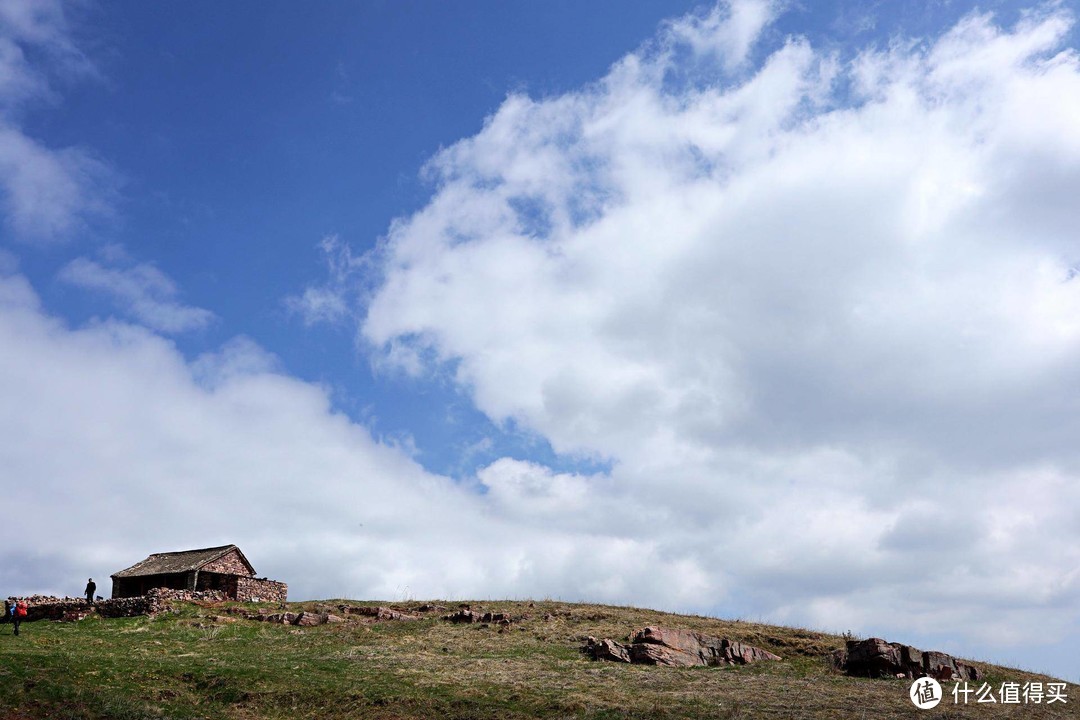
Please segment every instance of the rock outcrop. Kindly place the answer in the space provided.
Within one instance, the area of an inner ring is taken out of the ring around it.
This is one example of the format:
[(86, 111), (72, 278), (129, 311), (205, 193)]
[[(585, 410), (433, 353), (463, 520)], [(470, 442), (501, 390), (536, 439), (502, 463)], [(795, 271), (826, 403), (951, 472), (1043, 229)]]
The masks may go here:
[(227, 611), (239, 615), (249, 620), (279, 624), (295, 625), (305, 627), (327, 624), (334, 624), (347, 622), (349, 618), (356, 617), (381, 621), (409, 621), (422, 619), (418, 616), (407, 612), (381, 606), (358, 606), (339, 604), (335, 607), (339, 614), (334, 614), (328, 606), (318, 606), (313, 609), (297, 613), (293, 612), (273, 612), (263, 609), (253, 611), (242, 608), (231, 608)]
[(609, 639), (598, 640), (590, 635), (586, 640), (582, 651), (594, 659), (630, 663), (631, 659), (630, 650), (629, 646)]
[(380, 606), (373, 607), (367, 606), (358, 606), (340, 605), (339, 610), (343, 613), (349, 615), (356, 615), (374, 618), (378, 620), (399, 621), (405, 621), (420, 620), (419, 616), (406, 612), (393, 609), (388, 607)]
[(509, 626), (513, 619), (508, 615), (504, 613), (486, 612), (482, 613), (466, 608), (462, 608), (456, 612), (446, 615), (443, 619), (453, 623), (482, 623)]
[(608, 639), (587, 638), (582, 651), (598, 660), (682, 667), (699, 666), (743, 665), (765, 660), (781, 660), (779, 656), (765, 650), (736, 641), (686, 630), (646, 627), (632, 636), (629, 644), (624, 644)]
[(886, 677), (898, 677), (913, 678), (929, 676), (941, 681), (958, 680), (974, 681), (980, 679), (977, 668), (947, 654), (934, 651), (925, 652), (901, 643), (892, 643), (880, 638), (870, 638), (862, 641), (848, 640), (845, 649), (833, 651), (833, 664), (848, 675), (873, 678)]

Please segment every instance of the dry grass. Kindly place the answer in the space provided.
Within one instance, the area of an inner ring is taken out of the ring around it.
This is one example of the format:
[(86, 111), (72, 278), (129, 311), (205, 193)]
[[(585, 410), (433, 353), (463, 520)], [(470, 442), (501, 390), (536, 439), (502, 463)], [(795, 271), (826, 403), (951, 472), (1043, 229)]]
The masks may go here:
[[(918, 711), (907, 698), (907, 681), (850, 679), (833, 672), (824, 656), (844, 643), (841, 636), (760, 624), (597, 605), (511, 601), (474, 603), (473, 608), (507, 613), (517, 618), (510, 627), (449, 624), (435, 617), (410, 622), (355, 619), (343, 624), (301, 628), (235, 620), (218, 607), (184, 605), (178, 614), (154, 618), (103, 621), (93, 618), (74, 624), (34, 623), (18, 638), (0, 635), (0, 716), (95, 718), (205, 718), (329, 720), (335, 718), (749, 718), (1038, 718), (1080, 717), (1080, 686), (1068, 686), (1068, 705), (954, 705), (950, 695), (935, 711)], [(779, 654), (784, 661), (744, 667), (679, 669), (593, 662), (578, 651), (586, 635), (619, 639), (648, 624), (684, 628), (750, 643)], [(978, 663), (992, 684), (1051, 679)], [(421, 603), (396, 603), (398, 609), (415, 610)], [(291, 607), (313, 609), (318, 603), (305, 603)]]

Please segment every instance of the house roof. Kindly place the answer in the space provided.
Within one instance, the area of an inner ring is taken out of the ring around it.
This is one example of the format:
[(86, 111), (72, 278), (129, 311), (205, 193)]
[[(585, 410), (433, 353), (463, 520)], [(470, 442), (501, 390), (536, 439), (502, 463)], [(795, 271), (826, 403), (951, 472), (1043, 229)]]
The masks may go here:
[(130, 567), (113, 574), (112, 578), (121, 578), (189, 572), (197, 570), (235, 550), (254, 576), (254, 569), (236, 545), (231, 544), (223, 546), (192, 550), (156, 553)]

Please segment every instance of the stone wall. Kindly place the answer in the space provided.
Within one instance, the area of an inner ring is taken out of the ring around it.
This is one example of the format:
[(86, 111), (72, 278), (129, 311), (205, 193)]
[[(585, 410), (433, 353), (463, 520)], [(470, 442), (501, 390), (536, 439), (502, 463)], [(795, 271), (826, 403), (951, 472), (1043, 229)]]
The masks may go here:
[(129, 617), (153, 614), (167, 610), (172, 600), (187, 601), (218, 602), (226, 599), (221, 591), (208, 591), (194, 592), (188, 591), (156, 588), (149, 591), (146, 595), (124, 598), (116, 598), (98, 601), (92, 607), (82, 598), (43, 596), (38, 595), (21, 598), (8, 598), (5, 604), (5, 622), (10, 619), (7, 615), (7, 609), (19, 599), (26, 600), (28, 607), (26, 621), (46, 620), (64, 620), (79, 619), (94, 612), (103, 617)]
[(247, 577), (253, 574), (252, 570), (246, 565), (237, 550), (233, 550), (220, 558), (199, 568), (200, 572), (203, 571), (242, 576)]
[(261, 602), (275, 602), (282, 603), (286, 602), (288, 589), (287, 584), (262, 578), (242, 577), (236, 577), (236, 600), (240, 601)]
[(223, 593), (219, 591), (201, 591), (197, 592), (160, 588), (156, 588), (149, 591), (146, 595), (128, 598), (121, 598), (97, 602), (92, 609), (103, 617), (130, 617), (144, 615), (151, 615), (168, 610), (172, 601), (179, 601), (220, 602), (226, 599)]
[(4, 622), (10, 622), (10, 609), (19, 599), (27, 602), (27, 615), (24, 621), (32, 621), (44, 619), (60, 620), (68, 612), (80, 610), (86, 611), (89, 606), (84, 598), (61, 597), (35, 595), (22, 597), (9, 597), (5, 602)]

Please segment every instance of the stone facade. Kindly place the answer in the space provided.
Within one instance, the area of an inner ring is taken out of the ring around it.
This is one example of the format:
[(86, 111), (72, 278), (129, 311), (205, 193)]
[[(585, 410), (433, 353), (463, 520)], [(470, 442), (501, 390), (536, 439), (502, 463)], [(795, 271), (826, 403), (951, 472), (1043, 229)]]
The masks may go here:
[(234, 549), (223, 556), (211, 562), (207, 563), (200, 568), (200, 572), (211, 572), (231, 575), (244, 576), (250, 576), (254, 575), (254, 571), (241, 556), (238, 549)]
[(288, 589), (287, 584), (262, 578), (244, 577), (235, 577), (236, 587), (233, 597), (238, 601), (257, 602), (273, 602), (282, 603), (286, 602)]

